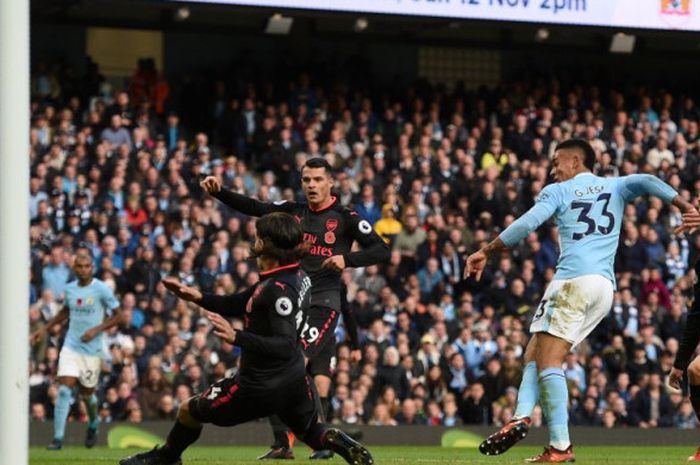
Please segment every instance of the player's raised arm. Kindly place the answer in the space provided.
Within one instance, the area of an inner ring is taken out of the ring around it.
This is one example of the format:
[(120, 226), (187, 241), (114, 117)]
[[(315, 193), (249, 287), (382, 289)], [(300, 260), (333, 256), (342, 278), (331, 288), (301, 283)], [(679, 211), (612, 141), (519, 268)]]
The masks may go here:
[(696, 230), (700, 225), (700, 214), (694, 206), (680, 195), (669, 185), (654, 176), (646, 174), (634, 174), (621, 178), (620, 183), (620, 189), (627, 202), (635, 198), (647, 194), (655, 196), (667, 203), (673, 204), (679, 208), (683, 214), (683, 224), (674, 230), (674, 234), (679, 234), (685, 231), (692, 232)]
[(248, 301), (253, 294), (255, 286), (236, 294), (224, 296), (206, 293), (201, 293), (201, 298), (196, 303), (205, 309), (211, 312), (227, 317), (239, 317), (244, 315), (246, 306)]
[(509, 248), (515, 245), (525, 238), (531, 232), (535, 230), (555, 213), (561, 202), (558, 184), (550, 184), (544, 188), (538, 197), (534, 206), (514, 222), (494, 240), (475, 253), (468, 257), (464, 275), (465, 279), (472, 275), (479, 281), (489, 256), (505, 248)]
[(173, 277), (166, 277), (161, 281), (168, 290), (179, 298), (196, 304), (211, 312), (228, 317), (233, 317), (240, 316), (245, 312), (245, 307), (255, 288), (255, 286), (243, 292), (231, 295), (219, 295), (204, 293), (193, 287), (187, 286), (183, 284), (177, 279)]
[(208, 176), (199, 183), (202, 189), (229, 207), (242, 213), (250, 216), (259, 217), (272, 212), (283, 212), (290, 213), (294, 211), (296, 204), (292, 202), (268, 203), (259, 201), (255, 199), (233, 192), (223, 189), (218, 179), (213, 176)]

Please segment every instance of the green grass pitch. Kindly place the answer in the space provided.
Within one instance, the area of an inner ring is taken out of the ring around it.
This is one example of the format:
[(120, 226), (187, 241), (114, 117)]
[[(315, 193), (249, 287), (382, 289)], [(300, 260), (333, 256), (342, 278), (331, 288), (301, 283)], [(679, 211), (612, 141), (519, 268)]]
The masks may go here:
[[(443, 464), (491, 464), (495, 465), (524, 464), (523, 459), (540, 452), (541, 448), (529, 447), (516, 447), (503, 456), (497, 457), (484, 457), (475, 449), (428, 447), (371, 447), (376, 465)], [(687, 463), (686, 458), (694, 452), (693, 447), (581, 447), (576, 449), (577, 464), (590, 465), (614, 465), (618, 464), (643, 465), (663, 465)], [(31, 448), (30, 453), (30, 465), (72, 465), (117, 464), (120, 459), (139, 451), (135, 449), (121, 450), (99, 448), (88, 450), (81, 448), (68, 448), (53, 453), (42, 448)], [(205, 465), (260, 465), (254, 458), (264, 452), (264, 447), (193, 447), (184, 454), (183, 465), (196, 464)], [(298, 445), (295, 449), (296, 461), (289, 463), (318, 463), (308, 460), (309, 450)], [(346, 463), (337, 457), (326, 462), (330, 465), (340, 465)]]

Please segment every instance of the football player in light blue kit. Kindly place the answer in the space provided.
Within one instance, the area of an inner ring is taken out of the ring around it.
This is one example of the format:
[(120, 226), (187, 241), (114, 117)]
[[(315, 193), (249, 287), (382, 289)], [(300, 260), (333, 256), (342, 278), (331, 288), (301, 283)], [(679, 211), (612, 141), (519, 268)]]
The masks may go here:
[(539, 397), (548, 424), (550, 443), (542, 454), (527, 460), (531, 463), (552, 463), (571, 462), (575, 459), (568, 432), (568, 390), (562, 366), (567, 353), (584, 339), (607, 314), (612, 306), (615, 283), (614, 264), (625, 204), (642, 195), (650, 194), (679, 207), (683, 213), (683, 225), (674, 232), (680, 233), (696, 223), (700, 214), (671, 187), (651, 175), (633, 175), (616, 178), (604, 178), (593, 175), (591, 170), (596, 160), (595, 152), (586, 141), (572, 139), (559, 144), (554, 154), (552, 172), (556, 181), (543, 189), (532, 208), (512, 224), (493, 241), (468, 258), (465, 276), (475, 275), (476, 279), (480, 278), (489, 257), (515, 245), (550, 218), (554, 218), (559, 229), (560, 254), (554, 278), (548, 287), (534, 315), (530, 330), (533, 334), (525, 353), (525, 367), (519, 391), (517, 408), (513, 420), (481, 444), (480, 451), (487, 455), (499, 455), (527, 435), (532, 411)]
[(43, 327), (33, 333), (31, 339), (33, 343), (41, 339), (49, 328), (68, 320), (68, 328), (59, 358), (57, 376), (59, 385), (58, 394), (54, 411), (54, 439), (47, 449), (58, 450), (62, 448), (66, 421), (69, 413), (73, 389), (79, 383), (81, 397), (86, 404), (89, 417), (85, 446), (91, 449), (96, 443), (98, 420), (98, 403), (95, 391), (101, 369), (102, 357), (102, 332), (118, 323), (120, 318), (119, 312), (111, 313), (118, 308), (119, 304), (112, 291), (104, 282), (93, 277), (93, 258), (85, 251), (79, 251), (75, 256), (73, 269), (78, 279), (67, 284), (65, 291), (65, 307)]

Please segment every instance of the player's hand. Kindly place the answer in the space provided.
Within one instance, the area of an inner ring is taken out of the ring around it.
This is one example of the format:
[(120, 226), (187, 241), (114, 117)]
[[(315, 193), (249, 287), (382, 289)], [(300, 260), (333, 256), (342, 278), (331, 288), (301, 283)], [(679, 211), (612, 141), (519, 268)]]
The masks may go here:
[(214, 328), (214, 334), (230, 344), (234, 344), (236, 337), (236, 332), (230, 323), (225, 318), (218, 314), (211, 312), (206, 311), (206, 315), (207, 319), (211, 322)]
[(82, 334), (81, 341), (86, 343), (92, 341), (99, 333), (99, 331), (95, 328), (90, 328), (92, 329), (88, 329), (83, 335)]
[(475, 274), (476, 281), (480, 281), (482, 274), (487, 262), (487, 255), (480, 250), (476, 252), (468, 257), (464, 273), (464, 278), (466, 279)]
[(362, 354), (361, 350), (357, 349), (350, 351), (350, 360), (352, 364), (356, 364), (360, 362), (362, 359)]
[(187, 301), (194, 302), (199, 302), (202, 298), (202, 293), (198, 290), (192, 287), (182, 284), (177, 278), (171, 277), (167, 277), (162, 280), (163, 285), (171, 292), (180, 298)]
[(335, 255), (325, 260), (322, 264), (322, 268), (340, 272), (345, 268), (345, 258), (341, 255)]
[(671, 372), (669, 374), (668, 382), (669, 386), (677, 390), (681, 390), (681, 381), (684, 374), (682, 370), (676, 368), (672, 368)]
[(691, 234), (697, 230), (700, 226), (700, 212), (694, 208), (693, 210), (687, 211), (682, 215), (682, 224), (674, 229), (673, 233), (677, 235), (686, 232)]
[(212, 176), (208, 176), (200, 182), (200, 186), (204, 190), (209, 194), (213, 194), (219, 192), (221, 189), (221, 185), (219, 181), (216, 177)]
[(37, 330), (30, 335), (30, 345), (33, 346), (40, 342), (42, 340), (46, 333), (46, 327), (42, 327), (41, 329)]

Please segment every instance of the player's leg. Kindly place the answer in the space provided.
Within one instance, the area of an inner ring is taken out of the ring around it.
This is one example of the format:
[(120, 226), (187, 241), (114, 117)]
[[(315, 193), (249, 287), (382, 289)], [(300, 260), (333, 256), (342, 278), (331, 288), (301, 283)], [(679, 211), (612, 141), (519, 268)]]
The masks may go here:
[(98, 406), (98, 400), (94, 388), (88, 388), (81, 386), (79, 391), (81, 400), (85, 403), (88, 416), (88, 424), (85, 441), (85, 447), (90, 448), (94, 447), (96, 445), (97, 437), (97, 428), (99, 423)]
[[(332, 381), (331, 377), (335, 362), (335, 350), (336, 346), (334, 334), (323, 341), (320, 349), (310, 361), (307, 366), (307, 373), (313, 377), (313, 383), (317, 394), (314, 398), (317, 404), (318, 416), (321, 423), (325, 422), (329, 414), (330, 408), (330, 390)], [(315, 450), (310, 457), (313, 460), (323, 460), (333, 458), (333, 451), (326, 449), (324, 450)]]
[(513, 419), (496, 432), (491, 435), (482, 442), (479, 447), (480, 452), (485, 455), (499, 455), (505, 452), (527, 436), (529, 430), (531, 413), (538, 401), (539, 393), (537, 366), (535, 359), (535, 350), (537, 338), (537, 334), (533, 334), (526, 348), (524, 356), (525, 365), (521, 382), (519, 388), (516, 409)]
[(58, 395), (54, 409), (54, 438), (52, 442), (48, 447), (49, 450), (58, 450), (62, 448), (66, 424), (70, 409), (73, 391), (81, 375), (81, 355), (69, 349), (64, 347), (59, 354), (58, 368), (57, 372), (58, 390)]
[(182, 465), (181, 455), (185, 450), (199, 438), (203, 425), (190, 414), (190, 403), (196, 400), (196, 396), (191, 398), (179, 407), (176, 421), (168, 435), (165, 446), (159, 447), (157, 446), (152, 450), (134, 455), (121, 460), (118, 465)]
[(313, 379), (321, 404), (320, 419), (324, 421), (330, 405), (329, 396), (336, 348), (335, 331), (340, 313), (328, 307), (318, 306), (311, 309), (308, 321), (309, 326), (305, 334), (304, 349), (307, 360), (307, 372)]
[(549, 446), (559, 451), (567, 451), (571, 445), (568, 428), (568, 388), (566, 378), (562, 366), (566, 356), (572, 346), (571, 342), (554, 335), (541, 332), (538, 336), (536, 355), (536, 360), (539, 372), (539, 387), (542, 410), (547, 420), (550, 438)]
[(351, 465), (373, 465), (372, 456), (366, 448), (339, 429), (331, 427), (319, 421), (317, 395), (312, 381), (307, 377), (305, 379), (290, 386), (285, 391), (285, 403), (281, 408), (278, 413), (282, 419), (302, 441), (315, 450), (330, 450), (340, 455)]
[(332, 381), (330, 377), (324, 374), (318, 374), (314, 376), (314, 383), (316, 387), (317, 391), (319, 395), (319, 403), (321, 408), (320, 412), (319, 417), (322, 422), (325, 422), (328, 416), (330, 405), (329, 397), (330, 389)]
[(264, 454), (258, 457), (259, 460), (294, 459), (294, 455), (292, 449), (293, 446), (291, 437), (292, 435), (287, 426), (276, 414), (269, 417), (269, 422), (273, 431), (273, 443), (270, 449)]
[(62, 450), (65, 431), (65, 427), (70, 410), (72, 394), (78, 380), (76, 377), (64, 376), (58, 377), (58, 394), (54, 408), (54, 439), (47, 449), (52, 450)]
[[(700, 421), (700, 357), (697, 357), (692, 360), (687, 369), (690, 394), (690, 400), (697, 417)], [(700, 462), (700, 446), (694, 455), (689, 457), (687, 461)]]
[(519, 419), (529, 418), (539, 398), (539, 392), (537, 372), (537, 364), (535, 358), (535, 350), (537, 338), (537, 334), (533, 334), (525, 350), (524, 359), (525, 364), (521, 381), (518, 391), (517, 404), (514, 418)]
[[(258, 460), (282, 460), (295, 458), (292, 450), (294, 439), (294, 434), (284, 422), (280, 419), (278, 415), (270, 415), (269, 421), (273, 431), (273, 443), (268, 451), (264, 454), (258, 457)], [(309, 366), (309, 356), (305, 353), (304, 360), (307, 370)], [(305, 340), (303, 345), (305, 349), (311, 347)]]
[(499, 455), (504, 453), (528, 435), (530, 423), (530, 417), (539, 397), (539, 384), (536, 354), (538, 332), (546, 329), (541, 324), (547, 320), (548, 304), (553, 296), (557, 293), (562, 284), (562, 281), (553, 281), (547, 288), (534, 314), (530, 331), (532, 336), (526, 348), (524, 356), (525, 365), (521, 382), (519, 387), (516, 408), (513, 419), (496, 432), (491, 435), (480, 444), (479, 449), (482, 454), (489, 455)]
[(547, 419), (550, 438), (549, 445), (542, 454), (526, 460), (531, 463), (552, 463), (573, 462), (575, 458), (569, 435), (568, 424), (568, 386), (562, 366), (568, 352), (586, 338), (610, 311), (613, 301), (613, 286), (611, 281), (601, 275), (587, 275), (564, 281), (557, 281), (550, 298), (541, 312), (541, 318), (534, 320), (530, 331), (539, 331), (535, 355), (538, 371), (540, 402), (544, 415)]
[(97, 440), (97, 430), (99, 422), (98, 407), (98, 400), (94, 390), (97, 385), (102, 362), (101, 357), (81, 356), (81, 370), (79, 379), (80, 391), (80, 398), (85, 404), (89, 419), (84, 446), (90, 448), (95, 447)]
[[(238, 382), (238, 377), (224, 379), (212, 385), (204, 392), (191, 398), (180, 406), (176, 421), (168, 435), (165, 445), (146, 452), (129, 457), (119, 462), (120, 465), (181, 465), (181, 455), (190, 445), (197, 441), (201, 433), (203, 424), (210, 423), (220, 426), (231, 426), (270, 415), (275, 401), (274, 396), (259, 397), (251, 396)], [(273, 404), (268, 409), (266, 402)]]

